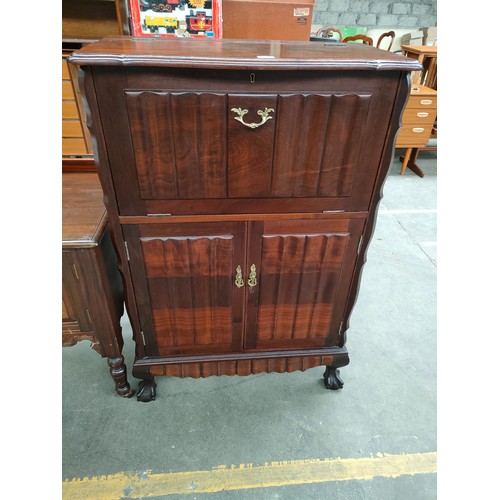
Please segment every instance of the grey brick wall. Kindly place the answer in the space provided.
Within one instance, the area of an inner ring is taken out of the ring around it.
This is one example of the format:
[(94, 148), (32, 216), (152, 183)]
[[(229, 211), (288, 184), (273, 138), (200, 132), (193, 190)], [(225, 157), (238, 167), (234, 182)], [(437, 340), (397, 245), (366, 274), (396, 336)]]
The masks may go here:
[(425, 26), (437, 26), (437, 0), (416, 0), (412, 1), (392, 0), (315, 0), (312, 23), (324, 26), (361, 26), (369, 28), (390, 28), (397, 29), (402, 28), (415, 29)]

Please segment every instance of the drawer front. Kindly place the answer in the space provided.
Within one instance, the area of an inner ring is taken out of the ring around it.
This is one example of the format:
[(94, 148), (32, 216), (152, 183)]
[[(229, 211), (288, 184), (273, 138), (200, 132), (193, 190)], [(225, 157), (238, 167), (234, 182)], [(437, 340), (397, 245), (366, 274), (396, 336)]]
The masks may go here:
[(62, 154), (65, 156), (74, 156), (72, 155), (78, 156), (90, 154), (89, 153), (86, 146), (85, 140), (82, 138), (66, 138), (62, 137)]
[[(399, 83), (397, 74), (381, 72), (367, 75), (318, 72), (262, 72), (255, 75), (245, 71), (206, 71), (141, 68), (141, 72), (119, 68), (95, 68), (94, 79), (111, 170), (118, 173), (113, 176), (121, 215), (213, 213), (234, 212), (235, 201), (244, 202), (249, 212), (278, 212), (296, 210), (298, 197), (303, 211), (344, 210), (365, 210), (370, 202), (392, 116), (393, 102)], [(195, 200), (203, 200), (203, 207), (195, 204)]]
[(62, 60), (62, 79), (65, 80), (69, 80), (71, 79), (67, 61), (64, 57)]
[(427, 109), (417, 108), (406, 108), (403, 114), (402, 120), (403, 124), (415, 124), (417, 125), (433, 123), (436, 118), (436, 109), (434, 108)]
[(411, 95), (409, 99), (406, 107), (409, 108), (432, 109), (437, 109), (437, 95), (431, 95), (427, 96), (421, 95)]
[(62, 116), (63, 120), (66, 119), (79, 119), (79, 114), (77, 105), (75, 101), (67, 100), (68, 101), (64, 100), (62, 102)]
[(398, 134), (396, 142), (396, 147), (422, 147), (426, 145), (429, 139), (432, 130), (433, 122), (425, 125), (419, 124), (403, 124)]
[(62, 126), (62, 133), (63, 137), (78, 137), (83, 138), (83, 131), (80, 120), (75, 120), (63, 119)]
[(73, 88), (71, 81), (66, 80), (62, 80), (62, 96), (63, 100), (75, 100), (75, 96)]

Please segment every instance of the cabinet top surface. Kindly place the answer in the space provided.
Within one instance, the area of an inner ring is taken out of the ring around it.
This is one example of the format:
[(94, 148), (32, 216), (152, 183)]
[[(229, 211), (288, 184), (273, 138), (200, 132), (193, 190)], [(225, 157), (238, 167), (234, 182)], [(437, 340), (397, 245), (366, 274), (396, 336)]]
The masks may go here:
[(416, 60), (359, 43), (277, 41), (222, 39), (144, 39), (125, 36), (121, 37), (108, 37), (87, 45), (70, 56), (70, 62), (81, 65), (148, 66), (227, 69), (282, 70), (306, 69), (317, 70), (391, 70), (413, 71), (421, 69), (421, 65)]

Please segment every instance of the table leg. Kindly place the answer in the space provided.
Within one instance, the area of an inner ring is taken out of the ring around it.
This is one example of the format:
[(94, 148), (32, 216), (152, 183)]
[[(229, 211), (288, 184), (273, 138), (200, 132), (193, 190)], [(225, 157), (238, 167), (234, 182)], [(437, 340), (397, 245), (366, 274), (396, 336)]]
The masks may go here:
[(403, 175), (407, 167), (408, 168), (418, 175), (418, 176), (422, 178), (424, 177), (424, 173), (422, 169), (416, 165), (416, 160), (419, 152), (419, 148), (407, 148), (404, 157), (400, 157), (400, 161), (402, 161), (402, 166), (400, 174)]

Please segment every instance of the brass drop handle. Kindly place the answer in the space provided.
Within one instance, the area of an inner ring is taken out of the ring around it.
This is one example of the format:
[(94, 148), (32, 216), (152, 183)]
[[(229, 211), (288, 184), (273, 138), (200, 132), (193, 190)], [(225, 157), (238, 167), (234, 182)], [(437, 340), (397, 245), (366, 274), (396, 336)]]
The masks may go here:
[(236, 274), (235, 285), (239, 288), (243, 287), (244, 286), (244, 282), (242, 274), (242, 270), (240, 265), (238, 265), (236, 269)]
[(256, 267), (253, 263), (250, 268), (249, 278), (248, 280), (249, 290), (251, 294), (253, 292), (253, 288), (257, 285), (256, 274)]
[(244, 125), (252, 129), (258, 128), (266, 122), (272, 119), (272, 116), (269, 116), (269, 113), (274, 112), (274, 108), (266, 108), (263, 110), (257, 110), (257, 114), (262, 117), (261, 122), (259, 123), (246, 123), (244, 120), (244, 115), (248, 113), (248, 109), (237, 108), (233, 108), (230, 110), (238, 115), (233, 118), (238, 121)]

